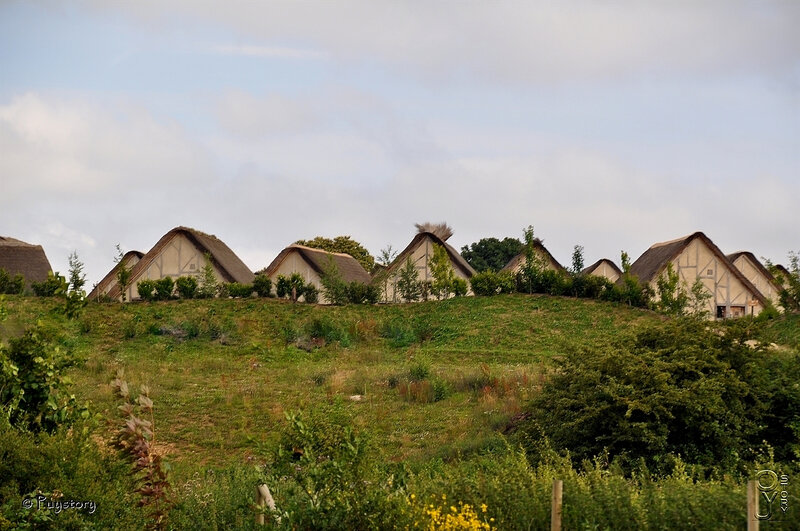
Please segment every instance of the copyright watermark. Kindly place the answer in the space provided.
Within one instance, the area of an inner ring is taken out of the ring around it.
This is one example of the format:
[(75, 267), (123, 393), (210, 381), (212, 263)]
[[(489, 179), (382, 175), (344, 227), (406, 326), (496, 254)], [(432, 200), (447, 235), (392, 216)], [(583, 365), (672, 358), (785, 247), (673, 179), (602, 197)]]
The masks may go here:
[(74, 510), (75, 511), (85, 511), (89, 514), (94, 514), (97, 509), (97, 503), (93, 501), (67, 500), (58, 498), (54, 496), (47, 496), (40, 494), (33, 497), (27, 497), (22, 500), (22, 508), (30, 510), (48, 510), (58, 514), (64, 511)]
[(755, 517), (759, 520), (785, 520), (790, 508), (789, 503), (790, 495), (788, 491), (789, 483), (789, 476), (785, 474), (778, 474), (771, 470), (761, 470), (756, 475), (756, 484), (759, 495), (759, 500), (758, 513)]

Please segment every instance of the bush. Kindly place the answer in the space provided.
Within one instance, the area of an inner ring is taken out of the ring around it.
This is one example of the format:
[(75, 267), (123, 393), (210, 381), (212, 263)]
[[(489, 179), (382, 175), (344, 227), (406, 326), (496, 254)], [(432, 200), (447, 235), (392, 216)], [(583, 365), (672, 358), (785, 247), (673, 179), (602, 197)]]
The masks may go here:
[(318, 290), (314, 284), (309, 283), (304, 287), (303, 294), (304, 299), (306, 303), (314, 304), (318, 302)]
[(79, 362), (69, 354), (64, 352), (39, 328), (30, 328), (19, 338), (10, 339), (7, 347), (0, 346), (0, 412), (9, 419), (12, 425), (36, 432), (40, 431), (53, 432), (60, 426), (70, 424), (79, 418), (89, 416), (85, 406), (79, 406), (74, 395), (69, 393), (71, 382), (66, 375), (67, 371)]
[(398, 348), (406, 347), (414, 343), (417, 339), (416, 334), (412, 326), (404, 319), (399, 318), (384, 322), (381, 328), (381, 336), (389, 340), (389, 344), (393, 347)]
[(196, 277), (192, 276), (182, 276), (177, 278), (175, 282), (179, 296), (183, 299), (192, 299), (196, 296), (198, 288), (198, 282)]
[(800, 393), (790, 387), (780, 392), (771, 386), (798, 376), (798, 371), (782, 364), (767, 366), (767, 360), (776, 360), (768, 353), (745, 344), (752, 335), (748, 328), (709, 328), (708, 323), (690, 319), (683, 319), (645, 329), (629, 344), (601, 347), (589, 347), (568, 354), (558, 362), (558, 369), (529, 408), (532, 420), (527, 427), (534, 432), (541, 427), (557, 449), (567, 450), (578, 459), (588, 459), (607, 451), (610, 458), (629, 464), (641, 461), (657, 473), (669, 473), (672, 462), (664, 456), (679, 455), (688, 463), (703, 466), (721, 473), (741, 471), (742, 459), (752, 459), (764, 439), (774, 446), (777, 442), (781, 452), (790, 452), (799, 431)]
[(302, 276), (298, 273), (292, 273), (290, 276), (278, 275), (277, 279), (276, 288), (277, 296), (280, 298), (292, 298), (293, 289), (297, 299), (304, 293), (305, 282)]
[(474, 295), (489, 296), (501, 293), (512, 293), (515, 289), (515, 284), (513, 275), (509, 272), (505, 271), (501, 272), (496, 272), (488, 270), (483, 272), (474, 274), (470, 280), (470, 282)]
[(355, 304), (376, 304), (380, 296), (380, 289), (378, 285), (365, 284), (354, 281), (346, 286), (346, 296), (347, 302)]
[(254, 278), (253, 285), (253, 289), (255, 290), (259, 297), (272, 297), (272, 282), (270, 278), (265, 274), (256, 274)]
[(42, 297), (49, 297), (66, 293), (68, 284), (65, 278), (57, 272), (56, 273), (48, 272), (48, 276), (46, 280), (40, 283), (36, 282), (32, 282), (31, 287), (35, 295)]
[(17, 274), (12, 277), (4, 268), (0, 268), (0, 294), (22, 294), (24, 290), (25, 286), (24, 278), (21, 274)]
[(254, 292), (254, 288), (252, 284), (243, 284), (235, 282), (227, 284), (229, 296), (236, 298), (249, 298), (252, 294)]
[(174, 281), (168, 276), (156, 281), (155, 282), (155, 296), (156, 300), (167, 300), (171, 299), (174, 289)]
[(466, 295), (468, 291), (467, 286), (467, 281), (464, 279), (458, 277), (454, 277), (452, 283), (452, 288), (454, 296), (458, 297)]
[(312, 320), (307, 327), (308, 335), (313, 338), (322, 339), (329, 343), (337, 342), (346, 347), (350, 345), (351, 339), (346, 329), (342, 327), (334, 320), (327, 316), (323, 316)]
[(145, 279), (137, 282), (137, 290), (140, 298), (144, 301), (151, 301), (155, 300), (156, 280)]

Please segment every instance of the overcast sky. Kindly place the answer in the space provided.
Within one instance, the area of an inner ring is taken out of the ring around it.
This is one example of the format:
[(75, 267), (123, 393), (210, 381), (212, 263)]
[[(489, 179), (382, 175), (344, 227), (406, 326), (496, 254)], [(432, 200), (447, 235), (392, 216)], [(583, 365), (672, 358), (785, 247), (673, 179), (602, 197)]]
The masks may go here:
[(529, 223), (559, 261), (568, 265), (574, 244), (584, 245), (586, 264), (606, 256), (618, 262), (621, 249), (635, 258), (653, 243), (702, 230), (727, 253), (745, 249), (783, 263), (788, 251), (800, 248), (800, 2), (422, 2), (347, 1), (337, 2), (164, 1), (97, 2), (0, 2), (0, 234), (43, 245), (53, 267), (66, 274), (68, 254), (75, 249), (85, 263), (90, 287), (112, 267), (116, 244), (145, 252), (169, 229), (182, 224), (219, 236), (254, 270), (265, 267), (287, 243), (316, 236), (352, 235), (375, 255), (388, 244), (401, 250), (413, 237), (415, 221), (447, 221), (456, 232), (449, 242), (458, 248), (484, 237), (519, 237)]

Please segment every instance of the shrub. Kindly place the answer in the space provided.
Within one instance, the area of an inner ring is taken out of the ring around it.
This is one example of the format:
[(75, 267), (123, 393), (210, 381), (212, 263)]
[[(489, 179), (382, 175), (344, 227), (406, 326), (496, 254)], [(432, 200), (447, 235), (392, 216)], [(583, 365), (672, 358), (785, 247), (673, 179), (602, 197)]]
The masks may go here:
[(457, 297), (466, 295), (468, 290), (467, 287), (467, 281), (464, 279), (458, 277), (454, 277), (452, 284), (453, 294)]
[(259, 297), (272, 297), (272, 280), (265, 274), (261, 273), (255, 275), (253, 283), (253, 289), (255, 290)]
[(155, 299), (163, 301), (164, 300), (169, 300), (172, 296), (174, 289), (174, 282), (171, 277), (168, 276), (161, 279), (155, 281)]
[(196, 293), (197, 298), (214, 298), (218, 293), (218, 284), (212, 261), (212, 257), (210, 253), (204, 253), (205, 262), (200, 274), (198, 289)]
[(303, 291), (303, 295), (305, 302), (312, 304), (318, 303), (318, 290), (314, 284), (309, 283), (304, 287)]
[(380, 296), (380, 289), (378, 285), (365, 284), (355, 281), (354, 281), (347, 285), (346, 294), (347, 302), (355, 304), (376, 304)]
[(417, 339), (416, 334), (412, 326), (405, 319), (398, 318), (384, 322), (381, 328), (381, 336), (389, 340), (389, 344), (393, 347), (398, 348), (406, 347), (414, 343)]
[(70, 424), (80, 417), (89, 417), (87, 408), (78, 404), (74, 395), (69, 393), (71, 382), (66, 375), (67, 371), (79, 362), (68, 353), (63, 351), (39, 328), (29, 328), (21, 337), (9, 339), (7, 348), (0, 345), (0, 410), (10, 421), (12, 425), (33, 431), (44, 431), (52, 433), (60, 426)]
[(303, 277), (298, 273), (292, 273), (290, 276), (278, 275), (277, 279), (276, 288), (277, 296), (280, 298), (292, 297), (293, 289), (296, 298), (299, 298), (303, 293), (305, 285)]
[(515, 288), (514, 276), (509, 272), (496, 272), (488, 270), (480, 273), (477, 273), (471, 277), (470, 282), (474, 295), (489, 296), (501, 293), (512, 293)]
[(429, 377), (431, 373), (430, 370), (430, 362), (422, 358), (409, 368), (409, 379), (412, 381), (420, 381), (425, 379)]
[[(751, 336), (747, 328), (709, 328), (708, 323), (689, 318), (645, 329), (629, 344), (589, 347), (569, 353), (558, 362), (558, 371), (545, 384), (542, 394), (530, 404), (531, 427), (540, 426), (558, 449), (565, 449), (578, 459), (589, 459), (604, 452), (629, 464), (642, 459), (652, 470), (668, 473), (665, 455), (679, 455), (689, 463), (705, 466), (722, 473), (740, 470), (741, 460), (750, 458), (768, 434), (782, 447), (798, 436), (794, 428), (786, 428), (800, 421), (800, 416), (785, 417), (786, 411), (799, 411), (800, 393), (793, 390), (781, 392), (782, 399), (777, 401), (766, 383), (770, 378), (785, 382), (775, 366), (772, 372), (762, 365), (771, 357), (761, 350), (752, 348), (744, 342)], [(789, 379), (797, 371), (789, 371)]]
[(48, 272), (48, 276), (46, 280), (42, 282), (32, 282), (31, 287), (36, 296), (45, 297), (49, 297), (59, 295), (66, 293), (68, 285), (66, 279), (57, 272)]
[(429, 266), (433, 279), (431, 285), (431, 293), (439, 299), (447, 299), (454, 291), (454, 285), (455, 275), (446, 248), (437, 244), (433, 244), (433, 255), (429, 261)]
[(145, 279), (137, 282), (137, 290), (140, 298), (144, 301), (150, 301), (155, 300), (156, 280)]
[(181, 276), (176, 279), (175, 283), (179, 296), (183, 299), (191, 299), (195, 298), (198, 288), (198, 282), (196, 277), (192, 276)]
[(0, 294), (22, 294), (24, 290), (25, 286), (24, 278), (21, 274), (17, 274), (12, 277), (4, 268), (0, 268)]
[(254, 288), (252, 284), (243, 284), (234, 282), (228, 284), (228, 292), (231, 297), (238, 298), (248, 298), (253, 294)]

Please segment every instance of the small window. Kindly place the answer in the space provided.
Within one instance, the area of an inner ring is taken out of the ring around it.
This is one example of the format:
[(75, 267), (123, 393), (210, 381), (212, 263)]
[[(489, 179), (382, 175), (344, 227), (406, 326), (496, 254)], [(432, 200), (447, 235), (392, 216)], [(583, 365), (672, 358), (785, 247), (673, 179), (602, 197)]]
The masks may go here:
[(709, 276), (713, 276), (714, 272), (713, 273), (713, 269), (708, 269), (707, 271), (707, 275)]
[(196, 264), (192, 263), (189, 265), (189, 269), (191, 270), (195, 270), (196, 268)]

